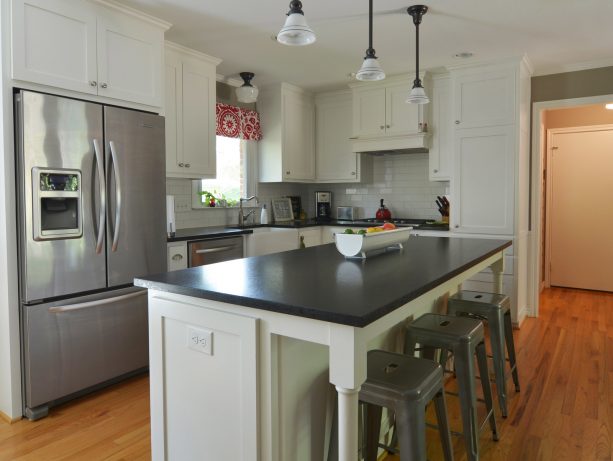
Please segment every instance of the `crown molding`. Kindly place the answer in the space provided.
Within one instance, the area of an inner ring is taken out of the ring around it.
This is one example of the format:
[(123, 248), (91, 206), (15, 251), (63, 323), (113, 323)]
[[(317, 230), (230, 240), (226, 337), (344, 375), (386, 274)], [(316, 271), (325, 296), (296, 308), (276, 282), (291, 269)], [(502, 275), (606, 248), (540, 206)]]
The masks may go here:
[(537, 68), (533, 75), (534, 76), (540, 76), (556, 74), (573, 72), (613, 66), (613, 58), (604, 58), (604, 59), (585, 61), (575, 63), (554, 65), (540, 68)]
[(93, 0), (97, 3), (104, 6), (124, 13), (148, 22), (152, 24), (165, 30), (168, 30), (172, 25), (171, 23), (143, 12), (127, 6), (121, 4), (115, 0)]
[(222, 62), (222, 59), (214, 57), (190, 48), (188, 48), (182, 45), (172, 42), (165, 40), (165, 47), (171, 50), (193, 57), (197, 59), (206, 61), (216, 66)]

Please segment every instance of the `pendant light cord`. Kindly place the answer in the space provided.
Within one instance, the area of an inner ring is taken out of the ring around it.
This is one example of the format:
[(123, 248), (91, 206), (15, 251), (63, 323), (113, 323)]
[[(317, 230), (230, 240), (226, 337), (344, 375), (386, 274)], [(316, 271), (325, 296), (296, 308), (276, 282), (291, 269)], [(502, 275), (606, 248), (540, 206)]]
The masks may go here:
[(422, 21), (417, 21), (417, 17), (414, 17), (414, 21), (416, 30), (416, 78), (414, 82), (414, 86), (421, 86), (421, 81), (419, 75), (419, 22), (421, 22)]
[(372, 47), (373, 41), (373, 0), (369, 0), (369, 50), (373, 49), (373, 45)]

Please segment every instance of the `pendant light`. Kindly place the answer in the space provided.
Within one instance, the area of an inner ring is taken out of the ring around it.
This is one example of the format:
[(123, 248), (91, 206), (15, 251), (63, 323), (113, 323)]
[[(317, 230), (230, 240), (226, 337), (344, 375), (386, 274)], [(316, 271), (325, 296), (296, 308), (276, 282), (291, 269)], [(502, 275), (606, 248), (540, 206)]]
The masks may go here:
[(277, 41), (285, 45), (294, 46), (303, 46), (312, 44), (316, 41), (316, 37), (312, 29), (307, 25), (302, 8), (302, 2), (298, 0), (292, 0), (290, 3), (290, 10), (287, 14), (287, 18), (283, 27), (277, 35)]
[(382, 80), (385, 78), (385, 74), (379, 63), (373, 48), (373, 0), (369, 0), (369, 45), (361, 67), (356, 74), (356, 79), (363, 81), (373, 81)]
[(238, 75), (243, 79), (243, 85), (235, 89), (238, 101), (244, 103), (255, 103), (259, 92), (258, 89), (251, 84), (251, 80), (254, 78), (254, 73), (248, 72), (242, 72)]
[(407, 9), (408, 14), (412, 16), (416, 31), (416, 77), (414, 81), (412, 89), (407, 100), (408, 103), (423, 104), (429, 103), (429, 99), (426, 94), (419, 76), (419, 26), (421, 23), (423, 15), (428, 11), (428, 7), (423, 5), (414, 5)]

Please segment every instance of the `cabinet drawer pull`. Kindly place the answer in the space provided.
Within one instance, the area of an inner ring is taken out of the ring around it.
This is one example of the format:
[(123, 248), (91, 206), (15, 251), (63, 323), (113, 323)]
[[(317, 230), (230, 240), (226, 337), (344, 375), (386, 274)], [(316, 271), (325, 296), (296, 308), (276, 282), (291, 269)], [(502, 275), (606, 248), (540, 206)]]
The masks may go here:
[(183, 255), (180, 254), (176, 254), (172, 256), (172, 260), (177, 261), (179, 261), (183, 259)]
[(107, 83), (103, 83), (100, 85), (102, 89), (103, 87), (104, 89), (107, 88), (108, 84), (107, 86)]
[(97, 82), (95, 81), (91, 81), (89, 82), (90, 86), (95, 87), (97, 86)]

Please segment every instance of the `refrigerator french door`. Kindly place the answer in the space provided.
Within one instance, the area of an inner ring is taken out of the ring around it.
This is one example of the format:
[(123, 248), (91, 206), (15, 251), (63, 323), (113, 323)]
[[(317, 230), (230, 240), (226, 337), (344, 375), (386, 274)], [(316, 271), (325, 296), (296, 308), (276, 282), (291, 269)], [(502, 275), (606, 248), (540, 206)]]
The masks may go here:
[(25, 415), (33, 419), (46, 415), (49, 406), (70, 396), (147, 366), (147, 305), (145, 291), (131, 287), (135, 276), (162, 272), (166, 269), (165, 209), (162, 205), (165, 199), (164, 119), (156, 115), (28, 91), (21, 91), (15, 95), (16, 118), (17, 188), (19, 211), (20, 292), (24, 373)]

